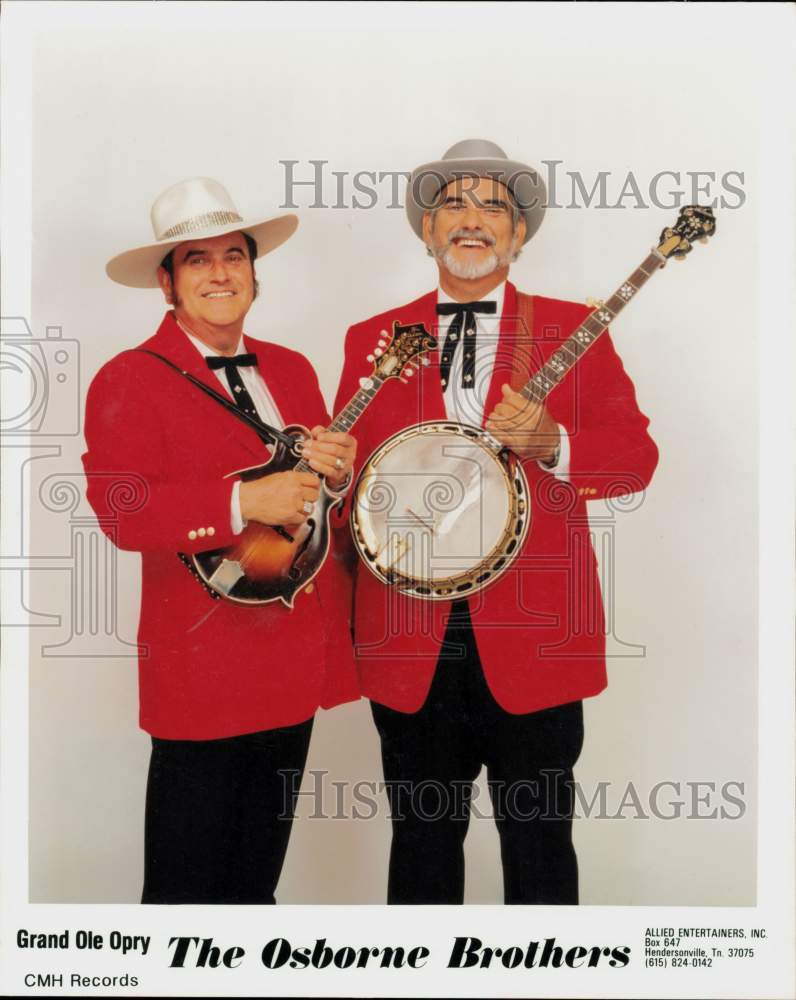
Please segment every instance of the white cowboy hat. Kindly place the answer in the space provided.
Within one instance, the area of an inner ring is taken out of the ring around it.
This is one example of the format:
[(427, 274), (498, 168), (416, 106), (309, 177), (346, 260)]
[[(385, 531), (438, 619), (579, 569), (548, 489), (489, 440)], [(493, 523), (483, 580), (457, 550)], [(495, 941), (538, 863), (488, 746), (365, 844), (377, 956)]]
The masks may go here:
[(464, 177), (484, 177), (494, 179), (504, 184), (511, 193), (525, 220), (526, 228), (524, 243), (532, 237), (540, 226), (544, 215), (547, 195), (545, 184), (537, 171), (528, 165), (509, 159), (501, 147), (487, 140), (472, 139), (458, 142), (447, 151), (440, 160), (424, 164), (413, 171), (408, 185), (406, 209), (409, 222), (416, 235), (422, 239), (422, 220), (425, 213), (435, 206), (440, 190), (452, 181)]
[(169, 251), (182, 242), (218, 236), (237, 231), (244, 231), (256, 241), (258, 258), (271, 251), (288, 239), (296, 230), (299, 221), (295, 214), (288, 214), (265, 220), (244, 220), (224, 187), (213, 179), (200, 177), (179, 182), (160, 194), (152, 206), (150, 216), (156, 242), (124, 252), (112, 258), (106, 265), (106, 272), (111, 279), (126, 286), (140, 288), (158, 288), (157, 268)]

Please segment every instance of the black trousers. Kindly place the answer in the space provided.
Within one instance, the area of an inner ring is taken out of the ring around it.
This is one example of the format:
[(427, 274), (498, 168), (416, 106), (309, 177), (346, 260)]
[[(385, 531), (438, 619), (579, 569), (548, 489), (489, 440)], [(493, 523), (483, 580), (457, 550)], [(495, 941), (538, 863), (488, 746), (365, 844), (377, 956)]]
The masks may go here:
[(272, 904), (286, 852), (300, 781), (306, 761), (313, 719), (294, 726), (210, 741), (184, 741), (153, 738), (146, 801), (145, 840), (145, 871), (142, 903)]
[(581, 701), (533, 713), (514, 715), (503, 710), (490, 694), (481, 666), (465, 600), (454, 604), (432, 686), (424, 706), (415, 714), (400, 713), (372, 701), (373, 717), (381, 739), (382, 757), (393, 831), (388, 884), (388, 904), (462, 904), (464, 895), (464, 843), (471, 812), (480, 806), (472, 800), (473, 782), (485, 764), (487, 781), (500, 840), (506, 904), (576, 904), (578, 900), (577, 862), (571, 836), (574, 794), (572, 769), (583, 746), (583, 718)]

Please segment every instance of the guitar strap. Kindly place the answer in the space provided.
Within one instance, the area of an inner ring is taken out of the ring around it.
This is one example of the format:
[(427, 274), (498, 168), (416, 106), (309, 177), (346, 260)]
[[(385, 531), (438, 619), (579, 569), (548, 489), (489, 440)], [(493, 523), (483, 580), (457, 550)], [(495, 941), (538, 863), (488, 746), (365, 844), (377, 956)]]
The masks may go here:
[(265, 444), (270, 445), (279, 442), (291, 452), (295, 444), (295, 439), (261, 420), (246, 413), (225, 397), (188, 372), (182, 369), (165, 357), (153, 351), (143, 348), (131, 349), (130, 353), (142, 353), (157, 358), (176, 372), (181, 375), (203, 392), (221, 405), (233, 415), (253, 429)]
[(511, 375), (509, 381), (512, 389), (517, 392), (530, 380), (532, 373), (533, 317), (533, 297), (517, 291), (517, 318), (513, 343), (513, 353), (510, 363)]

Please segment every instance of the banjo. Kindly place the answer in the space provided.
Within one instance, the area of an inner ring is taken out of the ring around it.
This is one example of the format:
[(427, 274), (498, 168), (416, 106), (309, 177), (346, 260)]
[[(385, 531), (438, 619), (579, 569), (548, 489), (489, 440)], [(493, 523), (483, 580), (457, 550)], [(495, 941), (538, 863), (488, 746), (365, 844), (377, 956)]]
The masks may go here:
[[(519, 458), (486, 430), (453, 421), (431, 421), (404, 429), (386, 440), (365, 462), (355, 484), (351, 518), (353, 540), (363, 562), (378, 579), (406, 595), (431, 601), (450, 600), (476, 593), (502, 577), (521, 550), (531, 525), (531, 504), (527, 480)], [(676, 224), (663, 230), (658, 244), (606, 302), (601, 301), (518, 392), (527, 400), (540, 405), (653, 274), (671, 258), (684, 259), (695, 240), (706, 242), (716, 229), (712, 209), (689, 205), (681, 210)]]

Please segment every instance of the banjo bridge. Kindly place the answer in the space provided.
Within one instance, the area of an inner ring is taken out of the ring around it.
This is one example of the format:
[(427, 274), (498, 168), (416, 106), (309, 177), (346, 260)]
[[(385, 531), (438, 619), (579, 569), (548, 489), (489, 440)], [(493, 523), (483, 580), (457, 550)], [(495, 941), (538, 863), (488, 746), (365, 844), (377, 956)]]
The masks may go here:
[(435, 527), (433, 523), (430, 524), (417, 515), (410, 507), (406, 507), (406, 512), (418, 522), (421, 526), (429, 531), (433, 535), (435, 532)]

